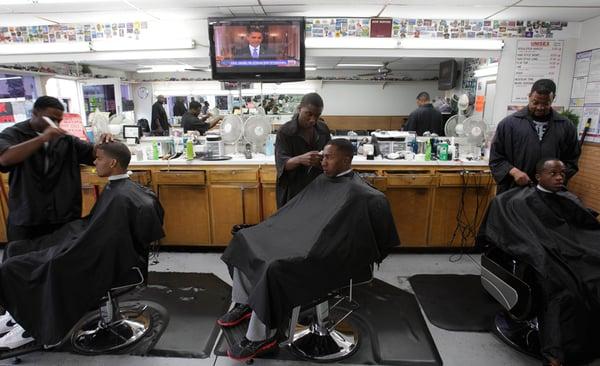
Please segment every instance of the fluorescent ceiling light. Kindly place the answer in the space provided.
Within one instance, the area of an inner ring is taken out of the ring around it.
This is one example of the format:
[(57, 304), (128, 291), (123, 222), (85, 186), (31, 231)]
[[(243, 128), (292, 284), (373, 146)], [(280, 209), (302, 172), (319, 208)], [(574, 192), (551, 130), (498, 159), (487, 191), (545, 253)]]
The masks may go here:
[(90, 45), (86, 42), (57, 42), (53, 43), (22, 43), (0, 44), (0, 55), (32, 54), (66, 53), (75, 53), (90, 52)]
[(0, 78), (0, 81), (11, 80), (22, 79), (22, 77), (20, 76), (16, 76), (12, 77), (6, 77)]
[(410, 39), (402, 39), (399, 43), (399, 48), (406, 49), (449, 49), (472, 50), (502, 50), (504, 43), (502, 40), (489, 40), (467, 39), (432, 39), (412, 38)]
[(317, 67), (315, 66), (305, 66), (305, 71), (316, 71), (317, 69)]
[(186, 65), (176, 64), (174, 65), (153, 65), (139, 66), (141, 67), (135, 71), (138, 73), (147, 73), (170, 72), (183, 72), (193, 67)]
[(366, 64), (352, 63), (340, 63), (335, 66), (337, 67), (363, 67), (372, 68), (379, 67), (383, 67), (383, 64), (379, 63), (375, 64), (370, 64), (364, 63)]
[(497, 75), (498, 71), (498, 65), (499, 64), (496, 63), (492, 64), (488, 65), (490, 66), (485, 67), (475, 70), (474, 75), (476, 78), (483, 77)]
[(161, 50), (184, 49), (190, 49), (195, 47), (195, 42), (190, 39), (155, 40), (116, 40), (112, 39), (110, 40), (96, 40), (92, 42), (91, 46), (94, 51), (118, 51), (141, 50)]
[[(47, 4), (51, 4), (72, 3), (98, 3), (98, 0), (31, 0), (27, 1), (23, 0), (0, 0), (0, 5), (26, 5)], [(102, 2), (122, 2), (122, 0), (105, 0)]]
[(305, 48), (334, 48), (357, 49), (368, 49), (391, 48), (398, 48), (399, 39), (393, 38), (378, 38), (356, 37), (323, 38), (319, 37), (310, 37), (305, 39)]

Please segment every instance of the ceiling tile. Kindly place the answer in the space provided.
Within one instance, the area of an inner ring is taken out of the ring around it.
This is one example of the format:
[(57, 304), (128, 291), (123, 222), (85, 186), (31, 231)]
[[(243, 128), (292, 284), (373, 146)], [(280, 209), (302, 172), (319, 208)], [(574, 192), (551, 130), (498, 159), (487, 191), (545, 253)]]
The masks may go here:
[(503, 7), (481, 6), (483, 7), (449, 6), (423, 7), (424, 6), (409, 6), (389, 5), (380, 16), (385, 17), (412, 18), (441, 19), (483, 19), (503, 9)]
[(517, 4), (519, 7), (532, 5), (548, 7), (553, 6), (560, 6), (569, 8), (572, 7), (581, 6), (596, 7), (600, 7), (600, 1), (596, 0), (567, 0), (569, 1), (561, 0), (523, 0)]
[(314, 5), (271, 5), (269, 6), (264, 6), (266, 12), (270, 15), (286, 15), (295, 16), (318, 17), (374, 17), (380, 12), (383, 6), (377, 5), (357, 5), (341, 7), (338, 5), (324, 5), (320, 6)]
[(257, 0), (171, 0), (167, 1), (161, 0), (129, 0), (130, 3), (141, 9), (173, 8), (183, 8), (188, 7), (192, 8), (201, 7), (217, 7), (240, 6), (250, 6), (259, 4)]
[(600, 15), (600, 8), (552, 8), (530, 7), (513, 7), (505, 10), (492, 17), (491, 19), (499, 20), (506, 19), (529, 20), (567, 21), (581, 21), (598, 16)]
[(509, 6), (515, 3), (515, 0), (428, 0), (425, 6), (423, 0), (392, 0), (389, 5), (415, 5), (424, 8), (426, 7), (431, 9), (434, 6), (492, 6), (490, 7), (501, 6), (499, 7)]

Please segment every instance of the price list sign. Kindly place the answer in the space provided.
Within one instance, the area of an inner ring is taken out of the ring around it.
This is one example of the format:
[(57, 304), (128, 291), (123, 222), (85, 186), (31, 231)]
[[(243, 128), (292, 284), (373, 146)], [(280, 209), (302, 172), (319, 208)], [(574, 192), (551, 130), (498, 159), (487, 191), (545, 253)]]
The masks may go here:
[(512, 99), (512, 103), (528, 103), (528, 95), (534, 82), (539, 79), (550, 79), (558, 83), (562, 55), (563, 41), (537, 40), (518, 40), (515, 61), (515, 70), (513, 82)]

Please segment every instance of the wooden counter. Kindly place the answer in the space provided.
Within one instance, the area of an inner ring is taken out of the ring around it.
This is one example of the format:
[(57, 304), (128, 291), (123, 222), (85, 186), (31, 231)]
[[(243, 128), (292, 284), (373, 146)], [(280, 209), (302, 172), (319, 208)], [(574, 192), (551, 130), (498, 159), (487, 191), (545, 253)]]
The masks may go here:
[[(199, 161), (166, 164), (162, 162), (133, 162), (129, 169), (133, 172), (132, 179), (155, 190), (165, 210), (164, 228), (166, 236), (162, 241), (162, 245), (201, 246), (226, 246), (231, 237), (230, 231), (234, 224), (256, 224), (276, 212), (275, 192), (276, 172), (271, 158), (208, 163)], [(486, 163), (420, 162), (367, 161), (356, 158), (352, 168), (361, 173), (369, 173), (365, 179), (388, 197), (403, 247), (423, 247), (472, 246), (474, 236), (495, 188)], [(108, 180), (97, 177), (92, 167), (82, 167), (83, 215), (87, 215)], [(1, 218), (0, 241), (6, 242), (5, 226), (7, 210), (5, 196), (1, 195)], [(4, 194), (8, 192), (8, 176), (3, 174)]]

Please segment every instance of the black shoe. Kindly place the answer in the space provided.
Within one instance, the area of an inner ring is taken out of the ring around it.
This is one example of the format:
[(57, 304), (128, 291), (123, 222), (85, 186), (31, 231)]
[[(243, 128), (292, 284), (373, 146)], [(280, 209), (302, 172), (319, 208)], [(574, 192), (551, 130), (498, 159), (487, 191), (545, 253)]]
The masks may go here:
[(541, 358), (539, 336), (539, 332), (534, 322), (530, 321), (519, 321), (511, 317), (508, 313), (503, 311), (496, 315), (494, 332), (505, 342), (519, 351), (539, 359)]
[(217, 324), (223, 327), (232, 327), (238, 324), (251, 316), (252, 310), (248, 305), (236, 303), (232, 309), (217, 320)]
[(233, 346), (227, 351), (228, 356), (233, 359), (240, 361), (245, 361), (254, 358), (258, 356), (269, 352), (275, 349), (277, 345), (277, 341), (275, 337), (260, 341), (251, 341), (245, 338), (239, 343)]

